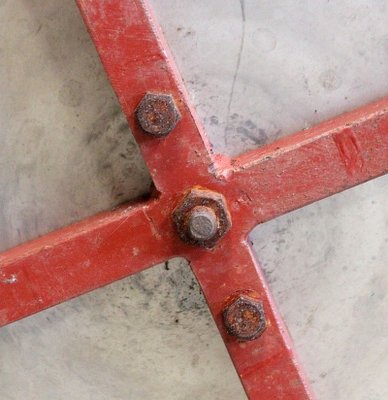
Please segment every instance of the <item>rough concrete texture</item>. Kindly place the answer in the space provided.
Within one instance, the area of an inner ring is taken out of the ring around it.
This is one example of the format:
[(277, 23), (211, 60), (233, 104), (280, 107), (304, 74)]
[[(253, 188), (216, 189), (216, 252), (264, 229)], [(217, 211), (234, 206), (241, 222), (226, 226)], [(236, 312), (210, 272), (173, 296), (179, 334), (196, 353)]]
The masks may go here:
[(185, 82), (194, 103), (212, 141), (216, 151), (235, 155), (304, 128), (387, 94), (388, 56), (388, 31), (387, 26), (388, 4), (385, 0), (330, 1), (326, 0), (242, 0), (230, 1), (152, 0), (180, 70), (184, 72)]
[(75, 5), (72, 1), (0, 1), (0, 131), (1, 136), (0, 159), (0, 179), (2, 191), (0, 199), (0, 233), (1, 249), (7, 248), (101, 210), (148, 191), (150, 179), (121, 111)]
[(388, 178), (384, 177), (287, 215), (255, 229), (251, 236), (276, 300), (288, 326), (299, 354), (319, 399), (333, 399), (382, 400), (388, 398), (387, 370), (388, 366), (388, 321), (386, 317), (388, 308), (388, 276), (386, 270), (388, 258)]
[[(193, 101), (217, 151), (236, 155), (388, 93), (388, 6), (385, 0), (291, 1), (226, 1), (152, 0)], [(73, 1), (55, 0), (0, 0), (0, 246), (2, 250), (148, 191), (150, 179)], [(177, 259), (1, 329), (0, 334), (0, 400), (75, 399), (79, 400), (224, 399), (237, 400), (245, 397), (195, 281), (185, 261)], [(255, 229), (251, 237), (301, 358), (319, 399), (354, 400), (382, 400), (388, 398), (388, 328), (387, 324), (388, 284), (385, 269), (388, 259), (388, 177), (384, 177), (282, 217)]]

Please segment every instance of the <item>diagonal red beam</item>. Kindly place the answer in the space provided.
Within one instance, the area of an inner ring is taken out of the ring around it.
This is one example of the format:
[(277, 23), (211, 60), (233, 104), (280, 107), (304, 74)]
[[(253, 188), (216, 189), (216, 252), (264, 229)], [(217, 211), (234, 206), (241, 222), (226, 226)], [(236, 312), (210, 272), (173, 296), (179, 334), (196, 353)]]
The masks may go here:
[(162, 219), (159, 212), (160, 201), (152, 201), (134, 206), (123, 206), (113, 211), (102, 213), (76, 224), (69, 226), (0, 254), (0, 327), (7, 324), (132, 274), (171, 258), (167, 233), (164, 238), (155, 228), (156, 223), (161, 224), (160, 220), (154, 223), (155, 213)]
[[(171, 181), (175, 183), (174, 190), (182, 190), (192, 182), (191, 171), (197, 176), (208, 174), (208, 167), (211, 163), (209, 156), (209, 144), (191, 107), (189, 99), (166, 43), (154, 18), (147, 1), (139, 0), (76, 0), (92, 37), (102, 62), (145, 160), (157, 189), (165, 193), (171, 190)], [(166, 137), (157, 139), (146, 135), (136, 122), (135, 113), (136, 107), (147, 92), (167, 93), (172, 95), (179, 109), (182, 118), (173, 131)], [(177, 174), (178, 170), (186, 173)]]
[[(216, 323), (222, 336), (249, 399), (254, 400), (268, 399), (287, 400), (310, 400), (314, 398), (304, 378), (303, 373), (293, 350), (293, 345), (280, 315), (277, 310), (265, 280), (264, 275), (257, 263), (250, 247), (238, 232), (234, 231), (224, 239), (217, 249), (211, 252), (201, 251), (194, 251), (188, 256), (192, 269), (200, 284)], [(263, 303), (267, 321), (267, 328), (259, 339), (246, 342), (240, 342), (226, 333), (222, 319), (222, 313), (227, 299), (238, 291), (248, 291), (253, 291)]]
[(232, 161), (230, 166), (221, 172), (230, 178), (228, 187), (236, 198), (240, 198), (240, 211), (246, 215), (244, 228), (247, 233), (257, 224), (270, 220), (278, 216), (382, 175), (388, 173), (388, 97), (304, 131), (294, 134), (263, 148), (245, 154)]

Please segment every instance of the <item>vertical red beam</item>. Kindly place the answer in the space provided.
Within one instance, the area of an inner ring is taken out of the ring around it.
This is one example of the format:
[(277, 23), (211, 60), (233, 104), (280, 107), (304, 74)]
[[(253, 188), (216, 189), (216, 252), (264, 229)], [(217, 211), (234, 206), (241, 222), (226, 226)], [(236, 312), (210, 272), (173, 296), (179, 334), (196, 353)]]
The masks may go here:
[[(287, 330), (273, 300), (263, 274), (257, 263), (250, 247), (239, 235), (232, 233), (222, 241), (217, 249), (209, 252), (203, 251), (193, 251), (190, 257), (191, 266), (200, 284), (216, 323), (222, 336), (249, 399), (254, 400), (274, 399), (279, 400), (310, 400), (314, 398), (309, 388), (295, 354), (293, 350), (293, 346)], [(253, 291), (263, 303), (267, 321), (267, 327), (262, 336), (252, 341), (240, 342), (226, 333), (222, 318), (222, 313), (227, 299), (237, 291)]]
[[(226, 183), (222, 176), (214, 177), (209, 170), (212, 163), (207, 142), (191, 109), (181, 81), (160, 31), (156, 26), (148, 3), (143, 0), (77, 0), (102, 61), (123, 108), (156, 185), (163, 197), (168, 193), (177, 194), (196, 184), (211, 184), (214, 189), (218, 186), (224, 187)], [(229, 241), (222, 241), (217, 251), (186, 250), (184, 246), (177, 244), (174, 251), (189, 258), (231, 355), (248, 395), (251, 399), (268, 398), (311, 399), (290, 348), (291, 344), (271, 299), (263, 277), (245, 243), (236, 234), (228, 236)], [(220, 318), (221, 307), (226, 298), (236, 290), (248, 288), (257, 291), (263, 299), (268, 316), (269, 326), (262, 339), (247, 343), (238, 343), (225, 335)], [(174, 130), (163, 140), (147, 137), (139, 128), (135, 120), (135, 109), (146, 92), (167, 93), (172, 94), (182, 115), (182, 119)]]
[[(102, 62), (145, 160), (157, 189), (164, 193), (183, 190), (193, 182), (200, 175), (207, 176), (211, 161), (209, 155), (209, 144), (192, 109), (184, 86), (162, 34), (154, 19), (152, 11), (147, 1), (139, 0), (76, 0), (92, 37)], [(135, 119), (135, 110), (142, 98), (148, 92), (172, 94), (182, 118), (175, 128), (166, 138), (156, 138), (147, 136), (140, 128)]]

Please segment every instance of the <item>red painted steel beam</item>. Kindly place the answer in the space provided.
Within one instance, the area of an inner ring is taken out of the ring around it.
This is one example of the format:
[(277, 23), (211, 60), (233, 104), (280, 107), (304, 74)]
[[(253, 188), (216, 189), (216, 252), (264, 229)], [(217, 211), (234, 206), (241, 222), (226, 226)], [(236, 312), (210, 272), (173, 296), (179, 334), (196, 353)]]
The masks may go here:
[(170, 258), (170, 253), (161, 235), (157, 235), (149, 215), (156, 208), (160, 207), (159, 202), (151, 201), (145, 204), (123, 206), (113, 211), (105, 212), (32, 241), (0, 254), (0, 327), (7, 324), (132, 274)]
[[(183, 190), (200, 175), (207, 176), (210, 162), (208, 141), (192, 109), (184, 86), (162, 34), (146, 1), (114, 0), (77, 0), (82, 15), (96, 46), (102, 62), (145, 160), (155, 185), (163, 193)], [(167, 93), (173, 96), (182, 117), (176, 128), (167, 137), (157, 140), (144, 134), (136, 121), (135, 112), (137, 106), (146, 92)], [(176, 171), (185, 171), (178, 175)]]
[[(189, 104), (188, 98), (160, 31), (155, 22), (147, 2), (142, 0), (78, 0), (81, 11), (159, 192), (159, 197), (133, 206), (124, 206), (114, 211), (102, 214), (13, 249), (0, 255), (0, 326), (8, 323), (131, 274), (175, 256), (182, 256), (189, 260), (203, 290), (210, 308), (247, 393), (250, 399), (313, 399), (301, 372), (288, 335), (271, 297), (262, 272), (258, 266), (246, 241), (247, 233), (257, 224), (387, 172), (388, 160), (387, 98), (381, 101), (232, 160), (225, 157), (213, 157), (205, 136)], [(195, 185), (200, 185), (223, 194), (227, 202), (233, 225), (228, 234), (211, 250), (189, 246), (180, 241), (170, 216), (186, 190)], [(226, 300), (240, 289), (254, 291), (263, 302), (267, 320), (267, 329), (259, 339), (242, 343), (227, 334), (222, 323), (222, 311)], [(183, 118), (167, 137), (156, 138), (145, 135), (136, 122), (135, 109), (146, 92), (172, 94)]]
[[(195, 251), (189, 256), (191, 267), (199, 282), (216, 323), (249, 399), (276, 399), (293, 400), (314, 399), (300, 366), (287, 330), (277, 309), (262, 271), (256, 262), (255, 257), (249, 245), (238, 230), (227, 235), (217, 249), (211, 252), (201, 252)], [(241, 342), (227, 334), (223, 325), (222, 314), (226, 299), (235, 293), (240, 292), (253, 291), (263, 302), (267, 323), (267, 328), (260, 338), (251, 341)]]
[(286, 137), (260, 149), (249, 152), (230, 161), (230, 165), (223, 169), (223, 174), (229, 177), (229, 188), (234, 191), (234, 197), (240, 193), (242, 207), (245, 208), (245, 229), (247, 233), (257, 224), (268, 221), (283, 214), (385, 174), (388, 173), (388, 96), (362, 108), (344, 114), (314, 127)]

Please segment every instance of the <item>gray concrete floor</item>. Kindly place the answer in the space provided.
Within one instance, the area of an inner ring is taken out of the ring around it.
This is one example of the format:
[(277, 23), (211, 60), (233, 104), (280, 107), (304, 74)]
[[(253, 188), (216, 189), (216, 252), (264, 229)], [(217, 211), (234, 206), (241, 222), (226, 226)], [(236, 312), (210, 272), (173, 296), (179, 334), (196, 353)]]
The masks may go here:
[[(379, 97), (388, 94), (388, 6), (385, 0), (353, 1), (226, 1), (152, 0), (193, 101), (217, 151), (235, 155)], [(73, 1), (57, 0), (0, 0), (0, 248), (7, 248), (146, 192), (151, 181)], [(241, 399), (245, 397), (197, 285), (185, 261), (177, 259), (11, 325), (0, 330), (0, 400), (40, 399), (118, 400), (141, 399)], [(300, 356), (319, 399), (383, 400), (388, 398), (388, 280), (385, 267), (388, 261), (388, 178), (383, 177), (255, 228), (251, 237)]]

